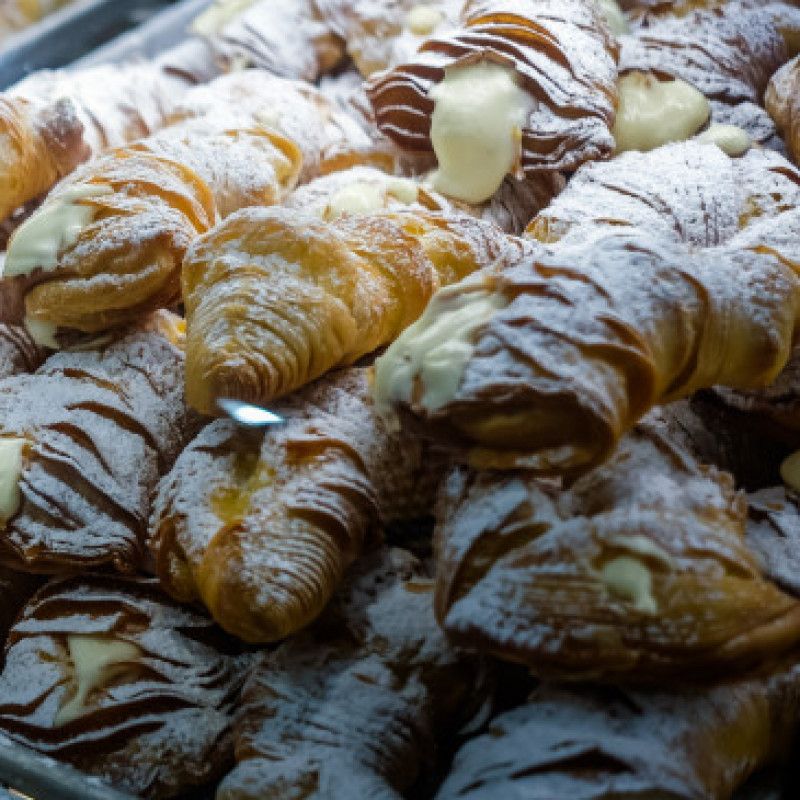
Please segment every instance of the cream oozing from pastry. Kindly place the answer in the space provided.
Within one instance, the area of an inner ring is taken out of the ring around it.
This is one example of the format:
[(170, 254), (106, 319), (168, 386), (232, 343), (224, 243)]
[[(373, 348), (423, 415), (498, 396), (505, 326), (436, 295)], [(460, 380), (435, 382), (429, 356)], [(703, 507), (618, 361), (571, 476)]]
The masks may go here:
[(191, 31), (202, 36), (212, 36), (223, 30), (228, 24), (254, 4), (258, 0), (216, 0), (210, 7), (196, 18), (191, 25)]
[(323, 215), (326, 220), (333, 220), (345, 215), (360, 215), (372, 213), (387, 208), (393, 199), (402, 204), (409, 205), (418, 200), (418, 186), (412, 179), (387, 177), (384, 181), (357, 181), (344, 187), (334, 194), (325, 209)]
[(621, 535), (611, 538), (610, 543), (619, 548), (638, 555), (651, 558), (671, 568), (674, 566), (674, 559), (666, 551), (653, 541), (644, 536), (638, 535)]
[(6, 523), (18, 512), (21, 501), (21, 495), (19, 484), (23, 466), (23, 452), (26, 441), (22, 438), (12, 437), (0, 438), (0, 523)]
[(623, 12), (616, 0), (597, 0), (612, 32), (616, 35), (622, 35), (630, 32), (630, 28)]
[(634, 608), (642, 613), (653, 614), (657, 613), (658, 607), (652, 592), (652, 579), (651, 574), (647, 567), (638, 559), (627, 556), (621, 556), (606, 563), (601, 570), (601, 579), (610, 592), (633, 604)]
[(490, 199), (498, 189), (507, 174), (519, 172), (522, 143), (522, 130), (536, 102), (517, 83), (516, 73), (512, 68), (488, 61), (480, 61), (472, 64), (452, 66), (446, 70), (444, 79), (429, 92), (435, 105), (431, 120), (431, 142), (438, 161), (438, 168), (431, 178), (434, 188), (442, 193), (475, 205)]
[(24, 320), (24, 326), (35, 343), (42, 347), (55, 350), (60, 347), (56, 338), (57, 326), (50, 322), (36, 319), (26, 316)]
[[(439, 291), (420, 318), (408, 328), (401, 335), (376, 362), (374, 391), (377, 409), (385, 417), (390, 419), (392, 406), (399, 402), (408, 403), (417, 402), (429, 412), (435, 412), (453, 399), (459, 387), (467, 364), (474, 350), (475, 333), (508, 301), (501, 295), (485, 291), (459, 292), (454, 286)], [(415, 390), (417, 384), (420, 391), (417, 399)]]
[(788, 487), (795, 491), (800, 492), (800, 449), (787, 457), (782, 463), (780, 469), (781, 478)]
[(4, 269), (4, 276), (26, 275), (38, 269), (52, 271), (57, 267), (59, 254), (76, 242), (82, 230), (93, 221), (97, 213), (97, 207), (86, 201), (112, 193), (110, 185), (77, 184), (58, 192), (56, 196), (46, 201), (39, 210), (15, 230), (10, 239)]
[(649, 73), (635, 71), (621, 77), (618, 82), (619, 94), (619, 104), (613, 132), (615, 139), (617, 153), (633, 150), (648, 151), (670, 142), (687, 140), (699, 131), (708, 120), (711, 112), (710, 105), (705, 96), (694, 87), (680, 79), (664, 81)]
[(414, 34), (418, 36), (428, 36), (434, 32), (436, 28), (440, 25), (444, 18), (442, 11), (429, 5), (421, 4), (413, 7), (409, 13), (408, 24), (409, 30)]
[(136, 645), (114, 637), (91, 635), (70, 635), (67, 641), (67, 645), (74, 672), (74, 692), (70, 699), (60, 707), (54, 722), (58, 726), (66, 724), (80, 717), (86, 709), (86, 703), (92, 692), (107, 685), (113, 680), (135, 672), (133, 664), (141, 658), (142, 652)]
[(695, 137), (697, 141), (716, 145), (730, 157), (742, 157), (753, 145), (752, 139), (746, 131), (740, 127), (728, 124), (711, 124), (709, 128)]

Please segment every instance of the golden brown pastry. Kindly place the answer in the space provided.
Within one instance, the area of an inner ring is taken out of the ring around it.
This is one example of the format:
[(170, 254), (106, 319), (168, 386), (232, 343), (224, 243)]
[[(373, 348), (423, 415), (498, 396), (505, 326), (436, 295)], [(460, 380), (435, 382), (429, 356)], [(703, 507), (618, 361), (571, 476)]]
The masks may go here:
[(230, 217), (191, 247), (183, 266), (183, 292), (188, 324), (186, 384), (188, 402), (201, 413), (215, 414), (217, 398), (226, 397), (263, 405), (300, 387), (334, 367), (349, 364), (389, 342), (419, 316), (434, 291), (489, 263), (508, 261), (521, 251), (521, 243), (493, 226), (466, 216), (446, 216), (420, 211), (377, 212), (367, 215), (345, 215), (329, 223), (290, 209), (249, 209)]
[(457, 470), (444, 483), (438, 510), (436, 615), (453, 642), (480, 648), (525, 665), (539, 675), (559, 678), (646, 682), (705, 679), (772, 660), (800, 641), (800, 603), (767, 579), (744, 538), (748, 510), (743, 497), (735, 493), (731, 476), (703, 466), (652, 429), (642, 426), (624, 438), (608, 461), (566, 489), (525, 472), (498, 473)]
[(174, 459), (197, 428), (183, 401), (183, 354), (170, 340), (172, 332), (159, 330), (133, 331), (120, 340), (83, 351), (64, 351), (49, 358), (35, 373), (0, 380), (0, 561), (33, 572), (69, 572), (103, 565), (128, 573), (142, 566), (151, 495), (160, 476), (171, 467)]
[(486, 672), (480, 659), (452, 649), (435, 623), (431, 610), (431, 585), (408, 552), (396, 549), (380, 551), (359, 564), (318, 623), (270, 652), (263, 652), (247, 680), (235, 732), (237, 767), (221, 782), (216, 800), (288, 800), (301, 797), (398, 799), (413, 789), (415, 782), (431, 772), (438, 747), (447, 745), (460, 727), (472, 719), (487, 697)]
[(800, 55), (780, 68), (771, 78), (765, 97), (766, 108), (775, 122), (779, 131), (785, 140), (789, 151), (796, 162), (800, 159), (800, 107), (797, 100), (797, 88), (800, 83)]
[(238, 654), (238, 646), (222, 634), (208, 619), (189, 606), (180, 606), (162, 596), (154, 579), (90, 575), (53, 581), (40, 590), (26, 606), (10, 634), (0, 684), (0, 731), (12, 739), (100, 778), (121, 789), (149, 798), (171, 798), (220, 777), (230, 765), (232, 755), (231, 716), (249, 659)]
[(378, 523), (430, 513), (437, 480), (445, 468), (441, 459), (414, 439), (394, 437), (380, 423), (370, 402), (365, 369), (354, 369), (332, 374), (275, 407), (285, 424), (264, 430), (243, 429), (227, 419), (212, 423), (184, 450), (170, 473), (161, 481), (154, 505), (149, 546), (163, 585), (170, 594), (183, 602), (200, 598), (223, 628), (250, 642), (276, 641), (297, 631), (318, 616), (341, 581), (345, 570), (376, 535)]
[(435, 800), (493, 800), (498, 797), (567, 798), (586, 800), (615, 800), (620, 797), (725, 800), (757, 770), (777, 763), (789, 764), (798, 707), (800, 672), (795, 657), (769, 673), (758, 673), (707, 688), (663, 689), (651, 691), (594, 687), (569, 688), (546, 684), (536, 690), (526, 704), (492, 719), (486, 732), (466, 743), (457, 753), (451, 770)]
[(435, 152), (439, 163), (433, 186), (444, 193), (473, 204), (490, 199), (508, 173), (534, 181), (549, 180), (551, 173), (574, 169), (586, 161), (609, 156), (615, 145), (611, 134), (616, 102), (616, 43), (597, 4), (583, 0), (475, 0), (466, 4), (459, 28), (453, 34), (428, 38), (412, 60), (373, 77), (367, 87), (379, 128), (401, 146), (412, 151)]
[(75, 0), (1, 0), (0, 5), (0, 41), (13, 33), (24, 29), (32, 25), (61, 8), (69, 4)]

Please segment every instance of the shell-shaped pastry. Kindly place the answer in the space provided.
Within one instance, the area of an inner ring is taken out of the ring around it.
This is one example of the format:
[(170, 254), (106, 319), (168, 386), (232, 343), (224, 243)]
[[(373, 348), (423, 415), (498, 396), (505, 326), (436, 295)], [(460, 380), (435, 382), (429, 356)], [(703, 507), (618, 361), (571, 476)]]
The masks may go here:
[(93, 350), (62, 352), (51, 357), (36, 373), (0, 380), (0, 454), (2, 458), (0, 560), (37, 572), (68, 572), (106, 564), (127, 573), (142, 565), (150, 498), (160, 475), (167, 471), (197, 426), (183, 402), (183, 353), (159, 332), (133, 332), (121, 339)]
[(800, 160), (800, 104), (797, 99), (797, 90), (800, 85), (800, 55), (786, 64), (772, 76), (765, 97), (765, 101), (767, 109), (784, 139), (795, 163)]
[(378, 522), (421, 516), (432, 511), (434, 490), (445, 467), (442, 460), (416, 440), (391, 436), (376, 415), (370, 400), (365, 369), (353, 369), (331, 374), (273, 409), (286, 421), (279, 426), (260, 431), (246, 430), (225, 419), (212, 423), (183, 451), (172, 471), (162, 480), (154, 505), (150, 547), (161, 580), (168, 593), (185, 602), (199, 597), (222, 627), (248, 641), (261, 642), (279, 640), (308, 624), (322, 611), (349, 566), (375, 534)]
[(180, 606), (162, 596), (154, 579), (88, 575), (78, 578), (55, 580), (39, 591), (27, 605), (10, 633), (0, 684), (0, 732), (36, 750), (67, 762), (124, 790), (149, 798), (169, 798), (218, 778), (228, 767), (232, 754), (231, 717), (249, 658), (238, 655), (238, 647), (192, 607)]
[(195, 244), (183, 266), (183, 291), (188, 323), (186, 384), (189, 403), (201, 413), (216, 414), (216, 400), (224, 396), (262, 405), (301, 387), (333, 367), (350, 364), (390, 341), (417, 318), (436, 289), (497, 260), (505, 262), (521, 251), (521, 244), (491, 225), (463, 215), (448, 217), (425, 211), (376, 212), (363, 216), (346, 215), (329, 223), (290, 209), (248, 209), (230, 217)]
[[(573, 170), (586, 161), (609, 156), (615, 146), (609, 129), (613, 123), (616, 98), (616, 45), (597, 5), (579, 0), (527, 0), (509, 3), (504, 0), (476, 0), (467, 4), (459, 28), (447, 36), (433, 35), (425, 41), (413, 59), (371, 79), (368, 90), (380, 129), (406, 149), (432, 152), (431, 121), (435, 106), (430, 92), (445, 79), (448, 69), (484, 59), (511, 69), (515, 80), (532, 102), (520, 128), (519, 165), (529, 179), (551, 171)], [(475, 167), (466, 163), (464, 170)]]
[(623, 688), (582, 687), (573, 689), (545, 684), (536, 690), (526, 704), (492, 719), (486, 732), (466, 743), (456, 755), (451, 772), (436, 796), (436, 800), (491, 800), (496, 797), (577, 798), (584, 800), (611, 800), (618, 797), (727, 798), (754, 772), (773, 763), (788, 763), (797, 705), (800, 670), (795, 661), (788, 661), (772, 672), (764, 672), (709, 687), (646, 691)]
[(431, 582), (422, 576), (411, 555), (401, 550), (385, 550), (363, 560), (317, 624), (270, 652), (263, 653), (249, 676), (236, 729), (237, 767), (223, 781), (216, 796), (220, 800), (253, 800), (266, 797), (283, 800), (304, 796), (400, 799), (431, 767), (437, 748), (473, 717), (487, 697), (486, 672), (479, 658), (461, 653), (449, 646), (434, 621), (431, 608)]
[(703, 679), (768, 661), (795, 645), (800, 637), (800, 603), (764, 577), (758, 560), (745, 543), (746, 503), (734, 491), (731, 476), (706, 468), (652, 430), (641, 426), (623, 440), (608, 462), (564, 489), (523, 472), (504, 473), (455, 471), (444, 485), (437, 514), (437, 617), (455, 642), (481, 647), (500, 656), (525, 664), (540, 675), (571, 679), (582, 678), (657, 683), (661, 680)]
[(17, 374), (34, 371), (45, 359), (46, 351), (36, 343), (23, 326), (0, 324), (0, 378), (5, 378)]

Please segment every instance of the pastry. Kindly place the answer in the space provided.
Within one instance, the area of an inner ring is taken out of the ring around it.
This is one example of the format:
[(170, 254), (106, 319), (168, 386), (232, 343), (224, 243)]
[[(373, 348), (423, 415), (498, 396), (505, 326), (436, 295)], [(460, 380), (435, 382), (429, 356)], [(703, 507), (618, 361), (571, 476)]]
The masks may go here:
[(170, 473), (161, 481), (154, 505), (149, 546), (162, 584), (171, 595), (184, 602), (200, 598), (223, 628), (250, 642), (275, 641), (292, 634), (317, 617), (340, 582), (345, 569), (376, 536), (378, 523), (419, 516), (432, 510), (437, 479), (445, 469), (441, 459), (417, 441), (391, 436), (376, 416), (370, 402), (365, 369), (349, 369), (327, 377), (275, 407), (285, 424), (264, 430), (244, 429), (225, 419), (212, 423), (184, 450)]
[(526, 472), (473, 472), (460, 467), (445, 481), (437, 510), (436, 614), (451, 639), (526, 665), (538, 675), (557, 678), (659, 683), (727, 675), (776, 658), (800, 641), (800, 603), (768, 580), (744, 539), (747, 507), (729, 475), (699, 464), (687, 453), (643, 425), (623, 439), (607, 462), (566, 488)]
[(767, 109), (785, 140), (789, 151), (796, 162), (800, 159), (800, 106), (797, 101), (797, 88), (800, 83), (800, 55), (786, 64), (773, 75), (765, 95), (765, 101)]
[(419, 316), (434, 291), (493, 261), (506, 262), (519, 253), (522, 245), (493, 226), (466, 216), (446, 216), (420, 211), (377, 212), (367, 215), (345, 215), (329, 223), (291, 209), (249, 209), (232, 216), (196, 242), (186, 256), (183, 269), (183, 292), (188, 324), (186, 381), (188, 402), (201, 413), (215, 414), (220, 396), (263, 405), (300, 387), (334, 367), (349, 364), (389, 342)]
[(345, 56), (345, 43), (333, 30), (319, 10), (319, 0), (217, 0), (193, 22), (192, 30), (207, 39), (216, 59), (226, 71), (252, 67), (266, 70), (281, 77), (314, 81), (340, 64)]
[(473, 718), (487, 698), (486, 672), (480, 658), (461, 654), (449, 646), (431, 615), (431, 585), (408, 552), (396, 549), (381, 551), (361, 562), (318, 623), (272, 651), (265, 651), (253, 667), (245, 688), (235, 732), (237, 767), (224, 779), (217, 792), (217, 800), (254, 800), (267, 797), (277, 800), (304, 797), (335, 798), (399, 798), (406, 795), (431, 767), (438, 747)]
[(61, 352), (49, 358), (35, 373), (0, 380), (0, 488), (0, 561), (31, 572), (60, 573), (105, 566), (129, 573), (143, 565), (145, 537), (151, 496), (160, 475), (166, 472), (197, 426), (183, 403), (183, 353), (170, 341), (172, 330), (132, 332), (120, 340), (86, 350)]
[(10, 633), (0, 684), (0, 732), (31, 748), (69, 763), (124, 790), (149, 798), (170, 798), (218, 778), (228, 767), (232, 758), (231, 717), (249, 659), (238, 654), (238, 648), (196, 610), (164, 599), (154, 579), (90, 575), (53, 581), (40, 590), (26, 606)]
[(380, 130), (406, 149), (437, 154), (438, 168), (432, 179), (436, 190), (472, 204), (490, 199), (508, 173), (531, 181), (550, 180), (550, 173), (575, 169), (585, 161), (610, 156), (615, 143), (611, 134), (616, 102), (616, 41), (607, 27), (600, 6), (584, 0), (475, 0), (466, 4), (459, 28), (448, 36), (428, 38), (411, 61), (372, 77), (367, 88)]
[(45, 71), (34, 73), (0, 96), (0, 219), (5, 219), (20, 206), (48, 191), (59, 180), (84, 161), (108, 148), (119, 147), (151, 133), (164, 124), (176, 101), (191, 84), (194, 76), (172, 70), (167, 59), (163, 64), (105, 65), (72, 72)]
[(0, 5), (0, 42), (13, 33), (24, 29), (32, 25), (75, 0), (1, 0)]
[(467, 742), (456, 755), (451, 771), (435, 800), (493, 800), (498, 797), (567, 798), (574, 800), (610, 800), (623, 797), (669, 798), (673, 800), (728, 800), (751, 774), (776, 762), (791, 763), (791, 749), (798, 709), (798, 667), (795, 658), (766, 674), (759, 673), (706, 688), (644, 690), (594, 687), (567, 688), (547, 684), (536, 690), (527, 703), (490, 721), (487, 731)]
[(0, 567), (0, 644), (4, 644), (10, 628), (15, 621), (19, 613), (30, 597), (41, 585), (42, 579), (36, 576)]
[(15, 325), (0, 324), (0, 379), (22, 373), (34, 371), (45, 359), (46, 351), (38, 345), (23, 327)]

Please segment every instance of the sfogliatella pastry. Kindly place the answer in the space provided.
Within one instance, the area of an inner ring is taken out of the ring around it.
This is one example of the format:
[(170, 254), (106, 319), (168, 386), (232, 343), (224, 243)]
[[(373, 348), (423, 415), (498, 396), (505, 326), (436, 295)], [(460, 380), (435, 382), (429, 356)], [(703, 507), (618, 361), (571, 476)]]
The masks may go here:
[(206, 38), (215, 57), (227, 72), (253, 66), (283, 77), (313, 82), (339, 65), (345, 57), (345, 43), (334, 31), (319, 10), (319, 0), (217, 0), (193, 22), (192, 31)]
[(234, 214), (193, 245), (183, 265), (183, 291), (188, 327), (186, 381), (188, 403), (202, 413), (217, 414), (216, 400), (222, 396), (262, 405), (301, 387), (333, 367), (347, 365), (390, 342), (419, 316), (436, 288), (453, 282), (487, 264), (508, 262), (521, 251), (521, 241), (507, 236), (495, 226), (464, 215), (445, 216), (425, 211), (374, 212), (368, 215), (345, 215), (331, 222), (290, 209), (253, 209)]
[(26, 372), (33, 372), (45, 359), (46, 351), (36, 343), (23, 326), (0, 324), (0, 379)]
[(230, 765), (232, 755), (231, 718), (249, 659), (238, 654), (238, 646), (222, 634), (210, 620), (189, 606), (180, 606), (164, 597), (154, 579), (91, 575), (53, 581), (40, 590), (27, 605), (10, 633), (0, 684), (0, 732), (33, 749), (69, 763), (120, 788), (147, 798), (170, 798), (217, 779)]
[(277, 641), (299, 630), (318, 616), (343, 578), (344, 571), (376, 537), (379, 522), (418, 517), (431, 512), (438, 480), (444, 472), (444, 461), (415, 439), (393, 437), (383, 426), (371, 405), (365, 370), (356, 368), (334, 373), (275, 407), (285, 424), (264, 430), (246, 430), (225, 419), (212, 423), (184, 450), (170, 473), (161, 481), (154, 505), (149, 546), (164, 588), (180, 601), (201, 600), (223, 628), (250, 642)]
[(41, 585), (42, 579), (36, 576), (1, 567), (0, 568), (0, 645), (4, 646), (8, 632), (23, 607), (31, 596)]
[(800, 106), (797, 101), (797, 88), (800, 84), (800, 55), (786, 64), (772, 76), (765, 97), (766, 107), (786, 142), (787, 147), (796, 163), (800, 159)]
[(646, 691), (623, 688), (582, 687), (568, 688), (546, 684), (536, 690), (526, 704), (492, 719), (486, 732), (466, 743), (457, 753), (451, 770), (435, 800), (493, 800), (498, 797), (573, 798), (584, 800), (610, 800), (623, 797), (728, 800), (751, 774), (776, 763), (789, 763), (797, 714), (800, 673), (796, 659), (789, 659), (773, 671), (757, 673), (709, 687)]
[(432, 178), (435, 189), (471, 204), (489, 200), (508, 174), (526, 177), (529, 181), (548, 180), (553, 172), (573, 170), (586, 161), (609, 156), (615, 144), (610, 131), (614, 119), (616, 99), (616, 43), (597, 4), (583, 0), (478, 0), (466, 4), (460, 28), (448, 36), (428, 38), (412, 61), (372, 77), (368, 90), (379, 128), (401, 146), (412, 151), (435, 152), (439, 168)]
[(662, 680), (704, 680), (776, 659), (800, 641), (800, 603), (766, 578), (744, 538), (748, 507), (728, 474), (704, 467), (652, 429), (642, 426), (624, 438), (608, 461), (566, 489), (525, 472), (486, 472), (454, 471), (444, 484), (437, 511), (437, 618), (453, 641), (480, 648), (525, 665), (539, 675), (557, 678), (656, 683)]
[(161, 326), (156, 331), (134, 331), (119, 340), (84, 351), (63, 351), (51, 357), (34, 373), (0, 380), (0, 561), (31, 572), (71, 572), (93, 567), (111, 567), (125, 573), (142, 567), (151, 495), (161, 474), (166, 472), (197, 426), (183, 402), (183, 354), (172, 341), (172, 331)]
[(254, 666), (246, 685), (235, 732), (237, 766), (223, 781), (216, 794), (217, 800), (288, 800), (301, 797), (338, 798), (401, 798), (431, 769), (437, 749), (473, 718), (488, 696), (485, 668), (478, 657), (461, 653), (448, 645), (431, 612), (431, 585), (408, 552), (396, 549), (380, 551), (360, 563), (318, 623), (272, 651), (264, 652)]

